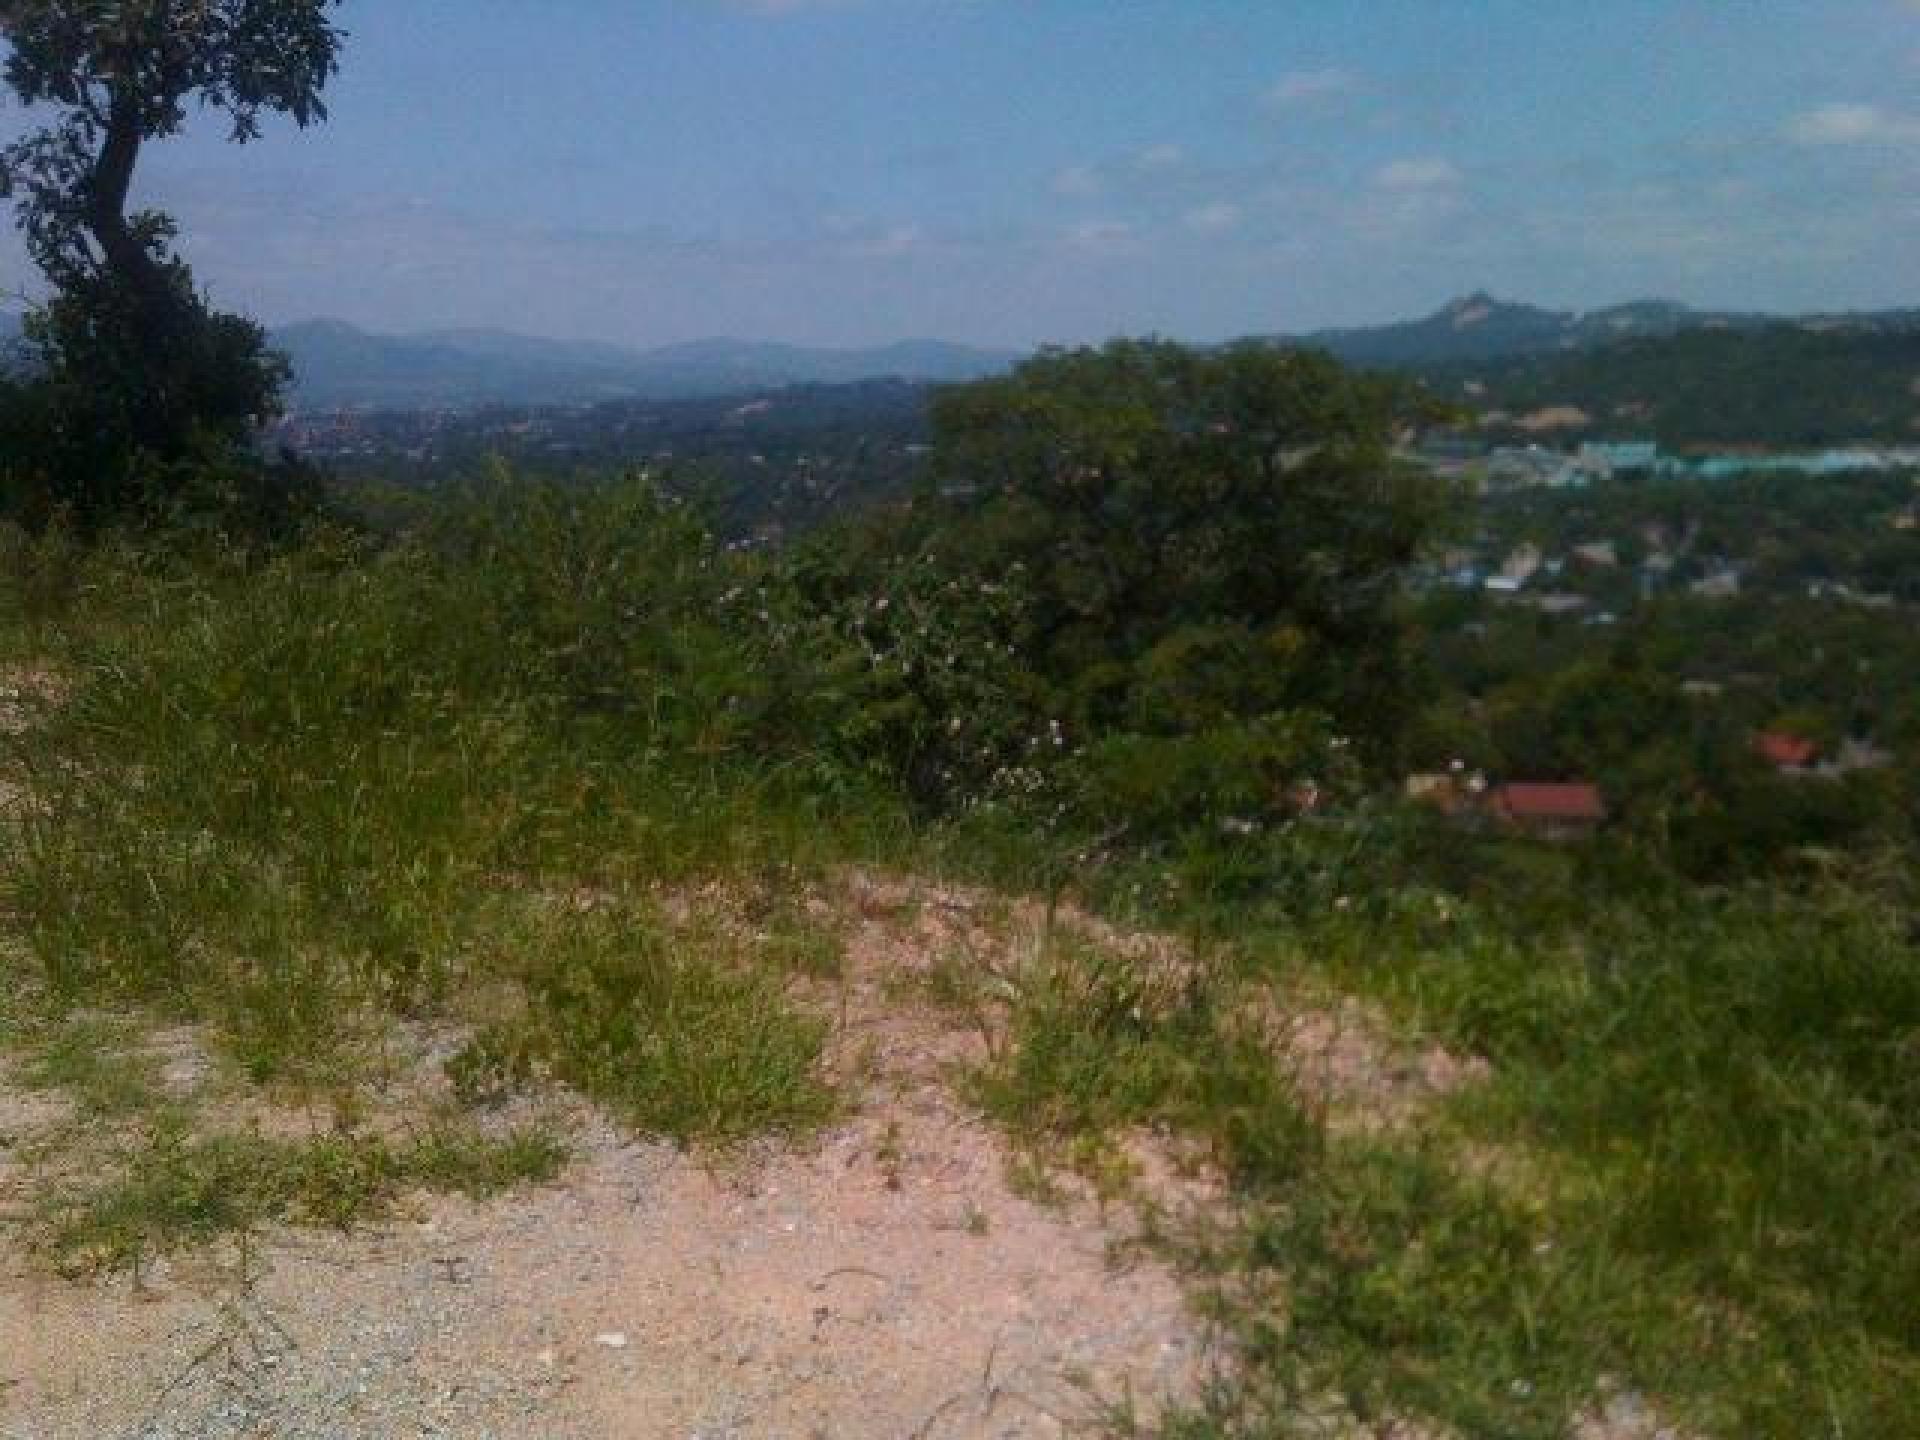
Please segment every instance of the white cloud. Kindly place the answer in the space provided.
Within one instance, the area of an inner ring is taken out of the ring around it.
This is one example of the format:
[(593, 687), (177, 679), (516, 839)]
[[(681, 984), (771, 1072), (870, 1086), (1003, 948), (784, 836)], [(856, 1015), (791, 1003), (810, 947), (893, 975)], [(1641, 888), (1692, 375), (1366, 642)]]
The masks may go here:
[(1281, 76), (1263, 95), (1262, 104), (1270, 109), (1286, 109), (1348, 93), (1357, 88), (1358, 80), (1351, 72), (1336, 68), (1293, 70)]
[(1133, 225), (1123, 221), (1104, 220), (1086, 222), (1070, 228), (1066, 233), (1066, 242), (1070, 249), (1096, 255), (1115, 255), (1128, 253), (1135, 249), (1137, 233)]
[(1448, 160), (1438, 157), (1408, 157), (1394, 160), (1381, 167), (1374, 176), (1374, 185), (1385, 190), (1399, 192), (1422, 192), (1449, 189), (1459, 184), (1462, 178), (1460, 171)]
[(1837, 102), (1823, 105), (1794, 117), (1787, 125), (1786, 132), (1791, 140), (1804, 145), (1839, 145), (1905, 143), (1920, 142), (1920, 119), (1888, 111), (1872, 104)]
[(1099, 194), (1104, 187), (1097, 171), (1085, 166), (1075, 166), (1062, 170), (1055, 175), (1051, 183), (1051, 188), (1056, 195), (1071, 198), (1085, 198)]
[(904, 259), (925, 252), (929, 247), (929, 238), (922, 225), (907, 223), (887, 227), (855, 239), (843, 252), (850, 258), (869, 260), (893, 260)]
[(1193, 209), (1186, 214), (1183, 222), (1188, 229), (1200, 234), (1219, 234), (1235, 228), (1244, 216), (1239, 205), (1227, 202), (1218, 202)]
[(1178, 144), (1157, 143), (1090, 165), (1073, 165), (1057, 171), (1050, 180), (1049, 187), (1054, 195), (1067, 199), (1084, 200), (1105, 195), (1115, 195), (1123, 198), (1180, 185), (1189, 163), (1189, 153)]

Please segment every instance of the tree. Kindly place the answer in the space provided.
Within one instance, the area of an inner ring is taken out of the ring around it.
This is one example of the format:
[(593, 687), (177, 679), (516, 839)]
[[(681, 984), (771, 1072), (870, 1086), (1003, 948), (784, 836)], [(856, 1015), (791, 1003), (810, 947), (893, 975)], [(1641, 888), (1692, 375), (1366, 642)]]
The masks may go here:
[(328, 17), (337, 0), (0, 0), (0, 33), (7, 41), (5, 80), (22, 104), (52, 110), (50, 122), (0, 152), (0, 197), (12, 200), (30, 252), (55, 294), (29, 326), (44, 366), (33, 404), (16, 403), (12, 426), (36, 439), (41, 480), (57, 499), (92, 517), (155, 497), (139, 493), (180, 488), (186, 467), (209, 453), (240, 445), (275, 408), (288, 371), (255, 323), (208, 308), (172, 247), (177, 227), (163, 212), (128, 210), (136, 166), (144, 145), (181, 132), (192, 104), (224, 114), (234, 142), (254, 140), (268, 114), (285, 114), (303, 127), (326, 118), (321, 93), (336, 69), (341, 34)]
[(1397, 429), (1426, 403), (1392, 382), (1349, 373), (1325, 355), (1252, 344), (1204, 351), (1156, 341), (1043, 353), (1008, 377), (943, 389), (934, 399), (934, 462), (925, 487), (908, 505), (881, 507), (807, 541), (792, 564), (800, 601), (842, 634), (851, 661), (841, 679), (850, 718), (838, 731), (850, 748), (904, 781), (915, 800), (934, 809), (1005, 802), (1076, 835), (1127, 833), (1137, 839), (1303, 812), (1352, 792), (1367, 765), (1392, 766), (1413, 688), (1400, 579), (1449, 498), (1431, 478), (1393, 460)]
[(1100, 350), (1047, 351), (1011, 376), (948, 390), (935, 402), (935, 458), (948, 493), (970, 496), (948, 528), (955, 557), (997, 575), (1021, 574), (1031, 596), (1029, 664), (1070, 696), (1070, 717), (1084, 730), (1177, 736), (1303, 707), (1320, 711), (1378, 761), (1390, 758), (1409, 707), (1399, 580), (1441, 512), (1434, 482), (1392, 462), (1394, 434), (1417, 402), (1392, 382), (1348, 373), (1326, 355), (1248, 343), (1208, 352), (1163, 342), (1119, 342)]

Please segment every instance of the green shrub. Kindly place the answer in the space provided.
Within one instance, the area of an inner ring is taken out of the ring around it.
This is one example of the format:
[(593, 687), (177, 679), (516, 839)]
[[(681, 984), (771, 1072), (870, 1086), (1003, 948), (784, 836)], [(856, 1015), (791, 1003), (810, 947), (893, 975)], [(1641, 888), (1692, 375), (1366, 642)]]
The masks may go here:
[(1091, 829), (1120, 831), (1137, 843), (1160, 840), (1197, 829), (1219, 833), (1223, 826), (1251, 835), (1270, 823), (1350, 797), (1356, 787), (1353, 763), (1322, 717), (1308, 712), (1273, 715), (1175, 736), (1117, 735), (1090, 743), (1069, 767), (1075, 810)]

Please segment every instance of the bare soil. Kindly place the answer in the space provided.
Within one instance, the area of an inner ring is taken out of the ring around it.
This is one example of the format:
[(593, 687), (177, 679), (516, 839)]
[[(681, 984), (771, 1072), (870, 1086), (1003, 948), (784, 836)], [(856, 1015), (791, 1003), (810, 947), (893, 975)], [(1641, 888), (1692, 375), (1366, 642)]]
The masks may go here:
[[(1130, 1243), (1128, 1209), (1038, 1202), (1010, 1181), (1007, 1144), (954, 1095), (952, 1066), (981, 1056), (987, 1038), (952, 1010), (918, 997), (909, 978), (968, 926), (1006, 945), (1004, 926), (971, 923), (984, 898), (855, 877), (843, 976), (807, 984), (837, 1021), (828, 1066), (858, 1100), (853, 1115), (807, 1145), (718, 1158), (630, 1140), (584, 1111), (576, 1118), (576, 1161), (557, 1185), (482, 1205), (422, 1195), (395, 1224), (346, 1236), (280, 1229), (218, 1252), (155, 1262), (140, 1278), (77, 1283), (49, 1274), (12, 1234), (0, 1232), (0, 1436), (8, 1440), (446, 1437), (1026, 1437), (1100, 1432), (1118, 1413), (1150, 1414), (1204, 1382), (1207, 1346), (1174, 1274)], [(0, 1128), (28, 1134), (60, 1107), (0, 1090)], [(733, 924), (719, 892), (687, 897), (686, 907)], [(0, 1208), (11, 1179), (0, 1147)]]
[(884, 1134), (862, 1119), (833, 1132), (819, 1148), (716, 1172), (668, 1149), (596, 1133), (564, 1184), (485, 1206), (423, 1198), (408, 1221), (351, 1237), (280, 1231), (259, 1241), (245, 1287), (206, 1256), (156, 1268), (143, 1283), (70, 1284), (9, 1253), (0, 1280), (0, 1433), (22, 1437), (463, 1436), (1035, 1436), (1064, 1434), (1099, 1420), (1103, 1402), (1152, 1401), (1193, 1385), (1201, 1349), (1173, 1276), (1148, 1263), (1115, 1270), (1100, 1229), (1014, 1196), (1005, 1185), (996, 1141), (959, 1116), (924, 1115), (890, 1141), (900, 1158), (875, 1161)]

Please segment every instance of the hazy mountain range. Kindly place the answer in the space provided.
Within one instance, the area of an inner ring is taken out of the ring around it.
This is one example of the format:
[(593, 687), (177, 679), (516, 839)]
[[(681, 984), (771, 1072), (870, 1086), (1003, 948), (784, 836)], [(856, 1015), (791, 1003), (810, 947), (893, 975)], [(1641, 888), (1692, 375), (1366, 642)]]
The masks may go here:
[(1366, 328), (1326, 330), (1288, 338), (1327, 349), (1349, 364), (1371, 368), (1416, 369), (1586, 350), (1621, 342), (1664, 337), (1695, 330), (1755, 330), (1787, 323), (1812, 331), (1887, 332), (1920, 326), (1920, 312), (1911, 310), (1784, 317), (1754, 312), (1701, 311), (1673, 301), (1644, 300), (1586, 312), (1551, 310), (1477, 293), (1454, 300), (1424, 319)]
[[(405, 336), (379, 335), (340, 321), (316, 320), (276, 328), (270, 337), (295, 365), (294, 405), (301, 408), (464, 408), (489, 403), (566, 404), (618, 399), (673, 399), (725, 395), (786, 386), (890, 378), (936, 383), (968, 380), (1003, 372), (1018, 363), (1022, 355), (926, 339), (847, 351), (716, 338), (641, 351), (603, 343), (538, 339), (496, 330), (460, 329)], [(1365, 367), (1421, 369), (1581, 352), (1618, 342), (1669, 336), (1702, 329), (1744, 331), (1781, 323), (1779, 318), (1755, 313), (1700, 311), (1675, 302), (1648, 300), (1587, 312), (1561, 311), (1499, 300), (1480, 292), (1455, 300), (1426, 318), (1393, 324), (1268, 338), (1323, 347), (1349, 363)], [(1890, 332), (1920, 328), (1920, 311), (1799, 317), (1790, 323), (1814, 332)], [(0, 313), (0, 357), (16, 346), (19, 317)]]
[(640, 351), (607, 344), (536, 339), (494, 330), (456, 330), (402, 337), (377, 335), (337, 321), (313, 321), (275, 329), (271, 340), (294, 361), (296, 404), (305, 407), (374, 406), (390, 408), (457, 407), (493, 402), (578, 403), (625, 398), (656, 399), (689, 398), (811, 383), (837, 383), (883, 378), (944, 382), (974, 379), (1009, 369), (1021, 357), (937, 341), (910, 341), (873, 349), (838, 350), (720, 339), (699, 341)]
[[(983, 350), (935, 340), (906, 341), (883, 347), (841, 350), (715, 338), (641, 351), (603, 343), (541, 339), (488, 329), (462, 329), (403, 336), (378, 334), (335, 320), (314, 320), (272, 329), (270, 342), (294, 364), (293, 405), (303, 408), (463, 408), (491, 403), (562, 404), (618, 399), (680, 399), (729, 394), (792, 385), (894, 378), (927, 382), (963, 381), (1002, 372), (1020, 361), (1016, 352)], [(17, 315), (0, 314), (0, 356), (17, 347), (21, 321)]]

